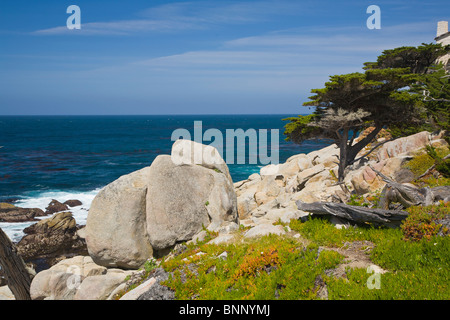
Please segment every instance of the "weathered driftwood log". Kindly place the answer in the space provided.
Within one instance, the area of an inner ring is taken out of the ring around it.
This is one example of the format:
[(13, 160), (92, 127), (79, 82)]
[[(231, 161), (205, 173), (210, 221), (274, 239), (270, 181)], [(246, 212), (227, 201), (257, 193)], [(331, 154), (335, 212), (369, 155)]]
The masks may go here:
[(0, 227), (0, 265), (3, 271), (3, 275), (5, 276), (7, 284), (17, 300), (31, 300), (30, 291), (31, 277), (23, 260), (17, 253), (15, 246)]
[(419, 189), (397, 183), (389, 183), (383, 188), (380, 199), (379, 207), (383, 209), (388, 209), (390, 204), (390, 203), (397, 202), (401, 204), (406, 208), (413, 206), (422, 205), (430, 205), (434, 203), (434, 195), (429, 187)]
[(368, 222), (386, 226), (399, 225), (401, 221), (407, 217), (408, 213), (404, 211), (388, 210), (369, 208), (358, 206), (354, 206), (341, 203), (320, 202), (308, 203), (304, 203), (299, 200), (296, 203), (298, 209), (318, 215), (330, 215), (338, 217), (360, 224)]
[(421, 188), (417, 188), (407, 185), (398, 183), (390, 179), (372, 167), (370, 168), (384, 180), (387, 183), (383, 189), (380, 197), (379, 208), (387, 210), (389, 207), (390, 203), (397, 202), (401, 204), (406, 208), (419, 205), (426, 206), (431, 205), (440, 200), (446, 200), (448, 197), (448, 188), (436, 188), (430, 189), (429, 187)]

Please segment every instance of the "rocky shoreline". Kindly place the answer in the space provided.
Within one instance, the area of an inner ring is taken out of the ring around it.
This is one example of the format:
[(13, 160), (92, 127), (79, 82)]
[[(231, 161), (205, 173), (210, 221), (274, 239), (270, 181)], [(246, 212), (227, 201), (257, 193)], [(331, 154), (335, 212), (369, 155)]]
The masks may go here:
[[(6, 205), (0, 206), (0, 219), (32, 219), (42, 215), (54, 214), (51, 218), (44, 219), (26, 229), (27, 234), (17, 245), (19, 253), (27, 262), (43, 258), (50, 267), (38, 272), (31, 283), (31, 298), (38, 300), (42, 299), (93, 300), (115, 299), (134, 284), (143, 282), (138, 287), (124, 295), (121, 299), (174, 299), (173, 292), (158, 284), (168, 276), (162, 268), (156, 268), (142, 279), (142, 271), (138, 271), (148, 262), (158, 264), (155, 259), (175, 255), (183, 248), (183, 244), (205, 240), (210, 232), (218, 235), (209, 241), (216, 244), (234, 241), (237, 229), (244, 228), (243, 239), (250, 239), (272, 234), (297, 236), (278, 223), (288, 223), (292, 219), (305, 219), (310, 213), (298, 209), (297, 201), (305, 203), (320, 202), (347, 203), (349, 195), (342, 190), (342, 186), (336, 184), (338, 148), (334, 145), (310, 153), (292, 156), (284, 163), (265, 167), (245, 180), (233, 183), (226, 164), (215, 148), (180, 139), (172, 146), (172, 155), (159, 155), (150, 166), (121, 177), (102, 189), (95, 198), (90, 208), (86, 227), (80, 228), (67, 210), (77, 202), (60, 204), (55, 200), (45, 211), (13, 207)], [(441, 136), (423, 132), (388, 142), (367, 158), (354, 164), (349, 170), (344, 181), (345, 185), (352, 194), (362, 195), (382, 189), (386, 183), (373, 169), (399, 183), (408, 184), (417, 177), (409, 170), (404, 168), (404, 164), (414, 156), (421, 153), (427, 144), (435, 147), (448, 146)], [(351, 222), (333, 217), (332, 221), (338, 228), (347, 227)], [(193, 163), (191, 159), (203, 159)]]

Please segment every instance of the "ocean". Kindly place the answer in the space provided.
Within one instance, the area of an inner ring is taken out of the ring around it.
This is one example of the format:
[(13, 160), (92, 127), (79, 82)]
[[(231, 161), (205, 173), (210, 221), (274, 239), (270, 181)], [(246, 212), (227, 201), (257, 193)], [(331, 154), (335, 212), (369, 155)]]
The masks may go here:
[[(271, 132), (279, 129), (279, 162), (283, 162), (292, 155), (311, 152), (329, 145), (329, 141), (306, 141), (300, 146), (284, 140), (283, 129), (285, 123), (282, 119), (293, 115), (143, 115), (141, 116), (0, 116), (0, 202), (10, 202), (20, 207), (44, 209), (53, 198), (61, 202), (71, 199), (78, 199), (84, 204), (71, 210), (78, 224), (85, 225), (90, 203), (100, 189), (121, 176), (150, 165), (157, 155), (170, 153), (173, 142), (171, 138), (173, 131), (180, 128), (188, 130), (194, 139), (194, 122), (201, 121), (202, 133), (209, 129), (217, 129), (226, 137), (227, 130), (268, 129), (269, 148), (271, 144)], [(247, 149), (245, 163), (229, 164), (229, 170), (234, 182), (245, 179), (251, 174), (259, 171), (264, 164), (260, 163), (249, 163), (250, 149)], [(22, 230), (35, 222), (17, 223), (6, 223), (0, 222), (0, 226), (13, 241), (18, 241), (23, 235)], [(226, 154), (226, 143), (223, 142), (223, 153)], [(211, 144), (205, 140), (204, 144)]]

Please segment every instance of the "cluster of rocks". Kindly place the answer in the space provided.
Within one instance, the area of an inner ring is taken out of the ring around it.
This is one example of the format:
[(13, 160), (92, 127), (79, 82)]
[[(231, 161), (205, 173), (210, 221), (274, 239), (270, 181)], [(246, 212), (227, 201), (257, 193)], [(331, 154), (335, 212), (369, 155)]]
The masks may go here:
[(24, 229), (25, 236), (16, 244), (17, 251), (26, 263), (31, 263), (37, 272), (48, 268), (61, 260), (78, 255), (88, 255), (85, 239), (81, 236), (83, 228), (76, 225), (76, 221), (73, 217), (71, 212), (60, 212), (47, 219), (44, 219)]
[(46, 208), (45, 211), (39, 208), (24, 208), (18, 207), (10, 203), (0, 203), (0, 222), (5, 222), (12, 223), (21, 222), (38, 221), (37, 217), (42, 217), (50, 215), (58, 212), (70, 210), (69, 207), (73, 207), (78, 206), (82, 204), (79, 200), (69, 200), (62, 203), (58, 201), (53, 199)]
[[(129, 286), (129, 279), (140, 278), (140, 269), (146, 261), (172, 253), (184, 242), (205, 240), (209, 230), (219, 233), (210, 243), (221, 243), (236, 240), (236, 231), (242, 224), (247, 230), (242, 234), (245, 239), (271, 234), (284, 234), (290, 232), (289, 228), (275, 223), (304, 218), (310, 214), (298, 209), (296, 202), (342, 202), (346, 195), (336, 183), (338, 148), (334, 145), (306, 154), (295, 155), (282, 164), (266, 166), (245, 180), (233, 183), (226, 164), (215, 148), (184, 140), (179, 140), (173, 144), (171, 155), (159, 155), (150, 166), (121, 177), (102, 189), (93, 200), (84, 230), (76, 230), (68, 215), (64, 215), (32, 228), (29, 235), (38, 239), (40, 230), (74, 230), (78, 237), (86, 239), (87, 255), (79, 255), (60, 261), (47, 270), (37, 273), (32, 282), (31, 295), (33, 299), (114, 299)], [(446, 145), (445, 141), (425, 131), (412, 136), (385, 143), (370, 160), (354, 164), (344, 180), (350, 191), (361, 194), (381, 189), (385, 184), (369, 166), (398, 181), (403, 164), (426, 145)], [(162, 269), (148, 276), (139, 287), (126, 294), (122, 299), (167, 299), (173, 297), (173, 293), (158, 283), (167, 276)], [(337, 226), (343, 226), (344, 221), (336, 221)], [(402, 179), (410, 175), (402, 172)]]
[[(38, 208), (21, 208), (9, 203), (0, 203), (0, 222), (19, 222), (38, 221), (24, 229), (25, 236), (15, 245), (18, 253), (27, 264), (31, 268), (36, 272), (46, 269), (55, 264), (59, 261), (77, 255), (88, 255), (86, 244), (82, 234), (83, 227), (76, 224), (76, 222), (71, 212), (67, 211), (72, 207), (78, 206), (83, 204), (78, 200), (69, 200), (63, 203), (53, 199), (46, 208), (45, 211)], [(48, 215), (53, 215), (48, 218), (41, 218)]]
[[(290, 157), (285, 163), (263, 167), (258, 174), (253, 174), (246, 180), (235, 183), (238, 205), (239, 216), (242, 224), (252, 225), (259, 220), (280, 220), (286, 222), (293, 218), (300, 218), (307, 213), (297, 209), (296, 202), (299, 200), (306, 203), (319, 202), (347, 202), (348, 193), (343, 192), (341, 186), (337, 185), (337, 177), (339, 149), (335, 144), (323, 149), (306, 154), (301, 154)], [(399, 183), (409, 183), (416, 178), (412, 172), (404, 167), (405, 163), (413, 157), (425, 151), (424, 147), (428, 145), (439, 147), (449, 145), (438, 135), (434, 136), (427, 132), (421, 132), (413, 135), (387, 142), (378, 149), (371, 158), (359, 161), (348, 168), (344, 181), (346, 188), (354, 194), (362, 195), (372, 192), (382, 190), (386, 183), (373, 169)], [(367, 151), (363, 150), (360, 155)]]

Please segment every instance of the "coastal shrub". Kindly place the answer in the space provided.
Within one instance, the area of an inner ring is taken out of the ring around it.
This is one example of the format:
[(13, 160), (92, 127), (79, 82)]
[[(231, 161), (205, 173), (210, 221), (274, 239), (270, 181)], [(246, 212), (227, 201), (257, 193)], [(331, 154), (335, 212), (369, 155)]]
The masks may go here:
[(402, 231), (406, 240), (416, 241), (424, 238), (428, 240), (433, 236), (434, 236), (438, 233), (442, 226), (435, 221), (441, 219), (450, 214), (450, 203), (444, 204), (443, 201), (440, 205), (422, 206), (413, 206), (405, 210), (410, 214), (403, 222), (401, 226)]
[(404, 167), (410, 170), (414, 175), (419, 176), (423, 174), (429, 168), (433, 165), (435, 161), (428, 153), (424, 153), (416, 156), (412, 159), (406, 163)]
[(325, 277), (324, 280), (326, 282), (328, 291), (328, 298), (332, 300), (448, 300), (450, 297), (449, 282), (450, 284), (450, 274), (441, 269), (427, 268), (419, 268), (413, 271), (408, 271), (390, 272), (379, 275), (379, 289), (369, 287), (367, 283), (371, 281), (369, 277), (373, 275), (365, 269), (360, 268), (347, 271), (347, 278), (341, 278)]
[[(410, 218), (399, 228), (387, 228), (368, 226), (338, 229), (325, 218), (310, 218), (305, 222), (293, 219), (289, 225), (291, 230), (300, 232), (301, 237), (295, 238), (287, 236), (271, 235), (252, 240), (247, 240), (226, 244), (210, 244), (203, 242), (194, 246), (188, 246), (187, 250), (176, 256), (169, 259), (162, 259), (160, 266), (170, 273), (169, 279), (162, 283), (175, 291), (177, 299), (243, 300), (254, 299), (260, 300), (283, 299), (319, 299), (317, 281), (319, 275), (327, 285), (328, 299), (450, 299), (450, 238), (432, 235), (412, 241), (405, 237), (405, 230), (409, 230), (413, 224), (427, 223), (448, 213), (448, 206), (442, 204), (438, 206), (410, 208)], [(336, 278), (331, 271), (343, 262), (343, 256), (334, 250), (319, 250), (320, 247), (342, 247), (351, 242), (364, 240), (372, 242), (375, 246), (366, 252), (373, 263), (388, 271), (380, 276), (380, 289), (369, 289), (367, 282), (372, 274), (365, 269), (347, 269), (345, 277)], [(225, 258), (220, 258), (225, 251)]]
[(450, 178), (440, 177), (437, 178), (433, 176), (428, 176), (417, 180), (412, 183), (420, 188), (426, 187), (427, 186), (431, 188), (441, 186), (445, 186), (450, 185)]
[(326, 218), (312, 218), (310, 217), (308, 221), (303, 223), (297, 220), (292, 220), (290, 224), (290, 229), (297, 231), (306, 238), (313, 241), (319, 245), (335, 247), (341, 246), (348, 242), (367, 240), (376, 243), (385, 238), (397, 237), (401, 233), (400, 230), (381, 227), (375, 227), (371, 225), (357, 227), (355, 226), (347, 228), (338, 229)]
[(445, 159), (436, 164), (436, 170), (440, 173), (446, 178), (450, 178), (450, 159)]
[(374, 208), (378, 207), (378, 204), (380, 200), (381, 195), (381, 191), (374, 191), (376, 192), (372, 192), (365, 196), (364, 195), (360, 195), (352, 194), (346, 204), (350, 205), (367, 207)]
[[(173, 273), (164, 284), (175, 291), (177, 299), (259, 299), (263, 300), (278, 299), (314, 299), (316, 295), (314, 285), (316, 277), (328, 269), (337, 266), (342, 260), (342, 256), (335, 252), (324, 252), (318, 253), (318, 247), (315, 243), (305, 248), (297, 239), (273, 235), (269, 235), (256, 240), (235, 244), (222, 245), (205, 244), (199, 247), (198, 251), (186, 252), (191, 257), (181, 256), (167, 261), (163, 261), (161, 265)], [(225, 260), (217, 257), (224, 251), (228, 252)], [(193, 252), (203, 252), (203, 255), (197, 255)], [(200, 258), (192, 259), (193, 254)]]
[(371, 274), (365, 269), (358, 269), (348, 270), (346, 280), (327, 277), (325, 281), (328, 287), (329, 299), (378, 299), (388, 300), (438, 299), (450, 300), (450, 275), (448, 271), (450, 267), (450, 237), (431, 237), (430, 240), (423, 239), (416, 241), (406, 241), (400, 237), (388, 238), (381, 240), (371, 253), (371, 260), (389, 272), (380, 275), (380, 289), (368, 289), (367, 282)]
[[(407, 299), (450, 299), (450, 238), (437, 236), (425, 237), (415, 241), (406, 240), (402, 228), (394, 228), (356, 227), (345, 229), (337, 229), (327, 219), (315, 218), (303, 223), (299, 221), (291, 221), (290, 227), (315, 244), (323, 246), (341, 247), (347, 242), (362, 240), (370, 241), (375, 245), (369, 254), (371, 261), (389, 272), (380, 275), (380, 289), (371, 289), (366, 285), (371, 275), (366, 269), (348, 269), (344, 278), (337, 278), (325, 274), (321, 275), (327, 287), (328, 299)], [(426, 207), (422, 211), (417, 207), (410, 209), (411, 219), (404, 224), (408, 226), (419, 220), (424, 219), (423, 212), (429, 212), (434, 217), (442, 217), (442, 214), (447, 212), (448, 206), (442, 205), (438, 206)]]
[(361, 195), (352, 194), (350, 197), (349, 201), (347, 203), (348, 205), (359, 206), (364, 206), (366, 207), (370, 204), (366, 203), (365, 204), (365, 200), (363, 196)]
[(447, 147), (436, 148), (429, 146), (425, 148), (426, 152), (415, 156), (403, 166), (410, 170), (417, 176), (419, 176), (425, 173), (427, 169), (436, 164), (436, 170), (437, 170), (446, 177), (449, 178), (448, 171), (448, 162), (441, 159), (450, 153)]

